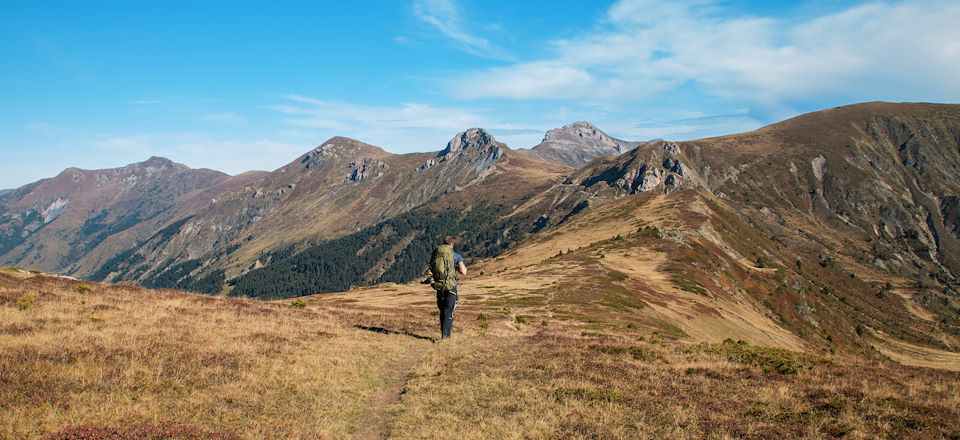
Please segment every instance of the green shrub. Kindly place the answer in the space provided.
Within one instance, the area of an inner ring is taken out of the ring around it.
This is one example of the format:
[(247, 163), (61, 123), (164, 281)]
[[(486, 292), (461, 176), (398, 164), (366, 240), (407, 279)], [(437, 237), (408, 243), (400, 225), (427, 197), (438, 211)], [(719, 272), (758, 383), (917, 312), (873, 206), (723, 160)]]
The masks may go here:
[(291, 306), (295, 308), (305, 308), (307, 304), (302, 300), (298, 299), (291, 302)]
[(748, 345), (745, 341), (735, 341), (727, 339), (720, 344), (711, 345), (706, 351), (710, 353), (722, 356), (733, 362), (760, 368), (767, 372), (776, 372), (780, 374), (796, 374), (811, 367), (812, 360), (804, 354), (783, 349)]
[(486, 332), (489, 328), (489, 323), (488, 319), (485, 315), (481, 314), (478, 314), (477, 319), (479, 322), (480, 334), (482, 335), (486, 333)]
[(755, 265), (757, 268), (765, 268), (766, 266), (766, 260), (762, 257), (764, 256), (758, 256), (756, 260)]
[(528, 322), (527, 318), (521, 315), (517, 315), (515, 318), (515, 322), (518, 324), (525, 324)]
[(31, 307), (34, 302), (34, 298), (29, 296), (23, 296), (14, 301), (14, 305), (17, 309), (22, 311), (27, 309)]
[(593, 345), (589, 348), (598, 352), (607, 354), (618, 357), (629, 357), (635, 360), (647, 362), (653, 361), (658, 358), (657, 354), (650, 350), (641, 347), (633, 346), (601, 345)]
[(430, 315), (433, 317), (439, 317), (440, 313), (440, 311), (439, 310), (435, 310), (430, 313)]
[(75, 289), (76, 292), (82, 294), (91, 292), (91, 287), (85, 284), (79, 284)]

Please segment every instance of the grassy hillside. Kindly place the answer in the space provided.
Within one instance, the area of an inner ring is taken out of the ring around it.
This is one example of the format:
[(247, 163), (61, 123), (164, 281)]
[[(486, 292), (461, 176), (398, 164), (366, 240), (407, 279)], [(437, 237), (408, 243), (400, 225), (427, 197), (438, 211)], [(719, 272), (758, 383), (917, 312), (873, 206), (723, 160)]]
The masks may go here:
[[(440, 438), (455, 433), (464, 438), (960, 438), (960, 299), (954, 270), (957, 223), (956, 152), (940, 139), (957, 139), (958, 109), (922, 106), (919, 121), (896, 113), (863, 119), (864, 105), (803, 117), (743, 135), (685, 143), (655, 142), (615, 158), (599, 159), (562, 181), (539, 175), (540, 189), (528, 194), (504, 175), (441, 197), (437, 202), (327, 241), (299, 242), (283, 250), (259, 255), (244, 278), (217, 271), (198, 281), (188, 275), (204, 268), (202, 260), (166, 261), (159, 270), (137, 273), (138, 253), (122, 254), (109, 263), (152, 285), (217, 292), (221, 282), (235, 280), (234, 295), (268, 298), (341, 290), (335, 293), (267, 302), (89, 283), (17, 270), (0, 272), (0, 437), (97, 438), (114, 431), (119, 438), (148, 438), (157, 433), (176, 438)], [(428, 287), (413, 283), (438, 237), (455, 232), (472, 271), (463, 281), (454, 341), (435, 342), (436, 300)], [(156, 232), (158, 244), (190, 225), (190, 221)]]
[(90, 438), (118, 432), (121, 437), (144, 438), (159, 432), (171, 438), (442, 438), (456, 432), (460, 438), (507, 438), (782, 437), (927, 438), (960, 436), (960, 372), (904, 366), (888, 361), (820, 355), (733, 341), (699, 342), (678, 332), (649, 330), (643, 326), (600, 321), (592, 323), (561, 315), (538, 315), (520, 298), (524, 285), (505, 281), (501, 295), (484, 290), (485, 277), (466, 282), (453, 342), (434, 343), (433, 295), (419, 285), (385, 285), (360, 291), (306, 298), (303, 303), (254, 301), (96, 284), (5, 269), (0, 279), (0, 438)]

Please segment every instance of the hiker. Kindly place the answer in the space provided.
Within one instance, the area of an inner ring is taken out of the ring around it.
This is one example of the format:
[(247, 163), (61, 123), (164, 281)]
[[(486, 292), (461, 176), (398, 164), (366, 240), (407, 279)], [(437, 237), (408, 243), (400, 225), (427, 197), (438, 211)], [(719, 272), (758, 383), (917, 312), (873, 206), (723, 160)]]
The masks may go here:
[(451, 236), (447, 236), (442, 244), (438, 245), (433, 252), (430, 262), (430, 269), (432, 276), (431, 286), (437, 291), (437, 303), (440, 313), (440, 326), (442, 339), (449, 339), (451, 335), (455, 309), (458, 298), (458, 281), (456, 272), (466, 276), (467, 270), (461, 256), (454, 251), (455, 239)]

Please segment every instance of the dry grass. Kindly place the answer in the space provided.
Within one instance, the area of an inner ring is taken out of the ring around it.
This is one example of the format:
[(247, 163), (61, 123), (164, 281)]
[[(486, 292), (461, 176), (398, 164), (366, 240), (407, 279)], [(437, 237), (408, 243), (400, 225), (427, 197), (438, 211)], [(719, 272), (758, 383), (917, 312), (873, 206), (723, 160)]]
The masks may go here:
[[(287, 304), (213, 298), (124, 287), (93, 286), (89, 292), (79, 293), (75, 282), (38, 276), (25, 280), (0, 273), (0, 438), (35, 438), (72, 426), (120, 428), (171, 423), (248, 438), (344, 438), (360, 428), (368, 399), (391, 378), (393, 373), (385, 368), (391, 359), (429, 343), (400, 335), (378, 334), (356, 329), (336, 317), (316, 310), (295, 308)], [(35, 300), (25, 311), (10, 304), (25, 296)]]
[[(455, 426), (460, 438), (827, 438), (952, 438), (960, 435), (960, 393), (957, 374), (895, 365), (842, 364), (812, 360), (800, 371), (777, 372), (777, 368), (765, 368), (771, 359), (789, 352), (775, 350), (757, 358), (730, 357), (728, 349), (720, 345), (693, 346), (680, 342), (624, 336), (579, 337), (550, 330), (533, 335), (468, 336), (431, 352), (418, 367), (408, 385), (402, 410), (392, 426), (391, 435), (397, 438), (441, 438)], [(730, 359), (748, 359), (738, 364)]]
[[(577, 297), (561, 293), (552, 274), (534, 273), (521, 279), (505, 274), (473, 280), (465, 286), (453, 340), (435, 344), (424, 339), (435, 336), (432, 295), (421, 285), (387, 285), (340, 294), (305, 298), (301, 308), (285, 300), (271, 303), (91, 284), (11, 271), (0, 273), (0, 438), (179, 438), (465, 438), (957, 438), (960, 434), (960, 373), (843, 357), (829, 357), (734, 342), (698, 342), (695, 338), (624, 320), (654, 307), (611, 307), (600, 302), (600, 291)], [(639, 277), (636, 267), (622, 273), (600, 272), (611, 286)], [(590, 324), (583, 320), (592, 309), (599, 318)], [(17, 306), (27, 296), (33, 300), (26, 308)]]

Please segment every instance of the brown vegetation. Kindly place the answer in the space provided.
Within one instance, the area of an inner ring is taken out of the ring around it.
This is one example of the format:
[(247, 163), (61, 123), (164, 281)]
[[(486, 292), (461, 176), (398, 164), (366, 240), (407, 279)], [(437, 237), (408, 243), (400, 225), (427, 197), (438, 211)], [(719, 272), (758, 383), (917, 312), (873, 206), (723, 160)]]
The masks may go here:
[[(435, 334), (430, 293), (424, 286), (386, 286), (338, 295), (307, 298), (302, 308), (285, 301), (270, 303), (81, 283), (57, 277), (17, 272), (0, 273), (0, 438), (441, 438), (456, 433), (459, 438), (779, 438), (790, 437), (909, 438), (954, 437), (960, 435), (960, 373), (843, 357), (828, 357), (738, 342), (698, 343), (641, 326), (584, 322), (525, 308), (484, 305), (476, 283), (466, 286), (453, 340), (434, 344), (427, 339)], [(24, 310), (15, 304), (22, 297), (35, 298)], [(625, 279), (605, 273), (612, 283)], [(376, 299), (391, 295), (393, 303)]]
[[(401, 335), (379, 334), (352, 328), (351, 322), (322, 311), (292, 307), (289, 303), (268, 303), (235, 299), (219, 299), (167, 291), (150, 291), (124, 286), (90, 285), (90, 291), (81, 293), (78, 282), (48, 276), (14, 275), (4, 271), (0, 278), (0, 438), (35, 438), (60, 432), (56, 438), (157, 438), (152, 432), (169, 432), (172, 438), (205, 438), (211, 431), (228, 438), (345, 438), (358, 429), (368, 400), (393, 373), (385, 368), (394, 357), (430, 343)], [(34, 297), (34, 303), (26, 309), (16, 306), (19, 298)]]

